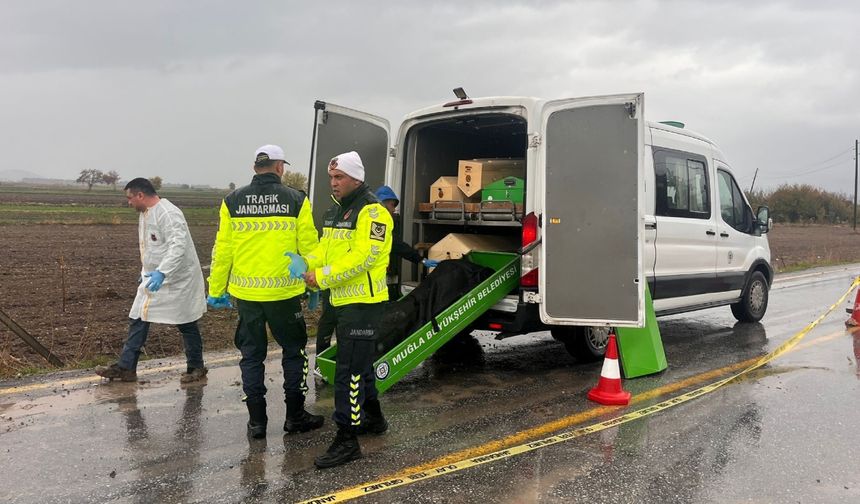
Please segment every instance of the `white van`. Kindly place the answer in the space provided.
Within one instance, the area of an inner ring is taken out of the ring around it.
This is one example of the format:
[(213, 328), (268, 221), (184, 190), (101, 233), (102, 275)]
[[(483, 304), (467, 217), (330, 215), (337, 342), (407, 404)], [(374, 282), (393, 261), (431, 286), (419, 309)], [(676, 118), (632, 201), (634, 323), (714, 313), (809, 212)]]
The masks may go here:
[[(754, 213), (732, 174), (725, 156), (710, 140), (675, 123), (652, 123), (643, 121), (643, 94), (602, 96), (548, 101), (534, 98), (513, 97), (467, 98), (459, 88), (458, 100), (413, 112), (404, 118), (392, 145), (388, 120), (325, 102), (316, 102), (309, 191), (318, 227), (330, 202), (327, 168), (330, 158), (347, 150), (358, 150), (366, 168), (366, 181), (373, 189), (387, 183), (400, 195), (404, 240), (412, 245), (433, 243), (454, 232), (506, 236), (532, 248), (521, 256), (521, 287), (483, 316), (474, 328), (499, 331), (501, 338), (548, 328), (578, 358), (591, 359), (603, 356), (609, 327), (644, 325), (644, 285), (647, 280), (658, 316), (729, 304), (738, 321), (758, 321), (765, 313), (773, 273), (766, 236), (770, 224), (767, 206)], [(482, 207), (476, 212), (426, 211), (431, 184), (443, 175), (456, 175), (459, 160), (482, 158), (525, 158), (525, 189), (522, 207), (511, 204), (506, 212)], [(417, 284), (423, 271), (410, 263), (403, 263), (399, 276), (405, 292)]]

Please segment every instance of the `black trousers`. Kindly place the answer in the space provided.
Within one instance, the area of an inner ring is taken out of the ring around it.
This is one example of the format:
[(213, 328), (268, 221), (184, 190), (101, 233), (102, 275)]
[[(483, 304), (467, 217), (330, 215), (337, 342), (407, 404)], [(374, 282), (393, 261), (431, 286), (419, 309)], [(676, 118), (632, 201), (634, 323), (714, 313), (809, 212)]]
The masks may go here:
[(341, 427), (359, 426), (365, 415), (363, 406), (367, 400), (376, 400), (378, 396), (375, 384), (375, 372), (373, 368), (375, 353), (375, 345), (379, 322), (384, 312), (386, 303), (364, 304), (357, 303), (335, 308), (337, 320), (338, 347), (334, 382), (335, 390), (335, 411), (332, 419)]
[(284, 300), (265, 302), (237, 300), (239, 319), (234, 340), (235, 346), (240, 350), (242, 357), (239, 364), (241, 372), (244, 392), (249, 402), (264, 401), (266, 392), (264, 363), (267, 353), (268, 338), (266, 328), (267, 323), (275, 340), (282, 348), (282, 364), (284, 380), (283, 386), (286, 400), (304, 400), (307, 390), (308, 359), (305, 350), (307, 343), (307, 332), (299, 296)]
[(316, 355), (320, 355), (323, 351), (331, 346), (331, 340), (336, 328), (337, 322), (337, 316), (335, 311), (330, 302), (330, 291), (326, 289), (320, 292), (322, 310), (320, 319), (317, 326), (316, 345)]
[(389, 302), (395, 302), (399, 300), (402, 295), (401, 293), (401, 289), (399, 284), (388, 284)]

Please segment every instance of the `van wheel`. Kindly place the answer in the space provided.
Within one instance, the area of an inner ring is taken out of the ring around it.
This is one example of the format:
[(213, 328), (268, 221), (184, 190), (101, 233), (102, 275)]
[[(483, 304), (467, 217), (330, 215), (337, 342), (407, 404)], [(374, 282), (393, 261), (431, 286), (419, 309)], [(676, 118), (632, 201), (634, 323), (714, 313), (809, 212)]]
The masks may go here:
[(602, 327), (552, 326), (550, 329), (553, 338), (563, 343), (568, 353), (578, 360), (584, 362), (590, 362), (603, 358), (605, 354), (610, 328)]
[(738, 321), (745, 322), (758, 322), (764, 315), (766, 311), (769, 297), (768, 286), (767, 282), (763, 274), (759, 271), (755, 271), (752, 275), (740, 301), (731, 305), (731, 309), (733, 314)]

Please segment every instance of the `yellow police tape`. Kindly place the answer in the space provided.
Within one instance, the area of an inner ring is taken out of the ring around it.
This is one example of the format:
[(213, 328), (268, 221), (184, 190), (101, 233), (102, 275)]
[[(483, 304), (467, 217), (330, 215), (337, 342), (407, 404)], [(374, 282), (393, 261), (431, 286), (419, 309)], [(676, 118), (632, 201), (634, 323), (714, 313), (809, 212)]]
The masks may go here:
[(614, 427), (660, 412), (712, 392), (734, 380), (757, 369), (793, 348), (813, 329), (836, 309), (860, 283), (858, 276), (847, 291), (825, 312), (799, 332), (774, 350), (743, 370), (729, 377), (653, 405), (598, 423), (484, 455), (478, 456), (389, 479), (376, 481), (345, 489), (329, 494), (302, 501), (301, 504), (315, 504), (340, 502), (429, 479), (522, 454)]

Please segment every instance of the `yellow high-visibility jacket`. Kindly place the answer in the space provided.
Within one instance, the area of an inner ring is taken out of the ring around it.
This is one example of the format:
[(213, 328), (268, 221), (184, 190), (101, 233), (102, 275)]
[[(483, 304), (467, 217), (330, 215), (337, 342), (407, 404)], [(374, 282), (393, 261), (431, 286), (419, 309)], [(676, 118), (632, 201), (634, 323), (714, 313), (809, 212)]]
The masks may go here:
[(335, 204), (327, 210), (324, 219), (323, 234), (318, 247), (306, 256), (309, 270), (314, 270), (319, 288), (330, 290), (330, 302), (334, 307), (357, 303), (377, 303), (388, 301), (386, 274), (392, 242), (393, 222), (390, 214), (379, 202), (366, 185), (362, 185), (340, 202), (333, 198)]
[(283, 185), (277, 174), (266, 173), (253, 176), (251, 184), (235, 190), (224, 198), (220, 211), (220, 224), (212, 254), (209, 282), (209, 295), (217, 297), (227, 291), (236, 298), (249, 301), (272, 301), (288, 299), (302, 294), (306, 291), (303, 279), (290, 279), (288, 268), (290, 260), (284, 253), (288, 251), (305, 255), (318, 246), (318, 234), (313, 222), (311, 204), (303, 192)]

